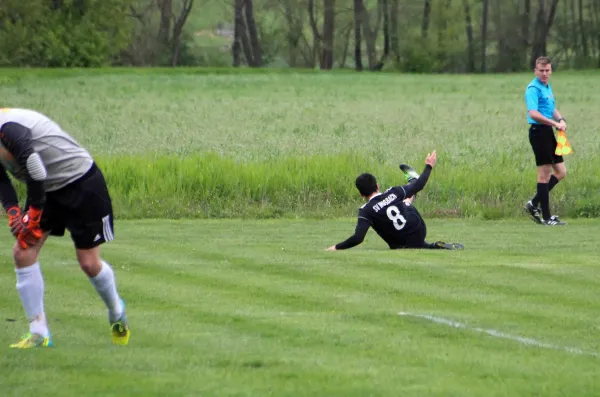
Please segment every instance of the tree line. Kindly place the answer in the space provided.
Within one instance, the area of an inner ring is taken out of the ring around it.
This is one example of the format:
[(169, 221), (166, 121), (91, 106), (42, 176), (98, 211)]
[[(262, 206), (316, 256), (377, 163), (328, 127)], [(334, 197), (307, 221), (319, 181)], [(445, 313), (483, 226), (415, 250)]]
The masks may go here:
[[(600, 68), (600, 0), (26, 0), (0, 0), (0, 66), (85, 67), (128, 65), (143, 66), (179, 65), (319, 68), (325, 70), (344, 68), (375, 71), (389, 69), (412, 72), (486, 73), (530, 70), (533, 62), (539, 55), (549, 55), (562, 68)], [(220, 33), (216, 44), (202, 42), (196, 31), (207, 24)]]

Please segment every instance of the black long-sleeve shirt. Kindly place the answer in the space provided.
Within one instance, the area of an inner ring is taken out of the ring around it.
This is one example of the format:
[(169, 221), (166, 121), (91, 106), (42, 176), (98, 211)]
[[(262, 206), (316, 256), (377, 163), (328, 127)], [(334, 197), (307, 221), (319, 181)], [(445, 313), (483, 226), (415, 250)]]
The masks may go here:
[(371, 225), (391, 248), (403, 246), (406, 239), (414, 234), (424, 221), (416, 215), (416, 211), (407, 211), (403, 200), (412, 196), (423, 189), (429, 179), (432, 167), (427, 164), (419, 178), (406, 185), (393, 187), (371, 198), (369, 202), (362, 206), (359, 210), (357, 224), (353, 235), (336, 245), (336, 250), (341, 250), (351, 248), (362, 243)]
[[(31, 131), (23, 125), (13, 122), (4, 123), (0, 128), (0, 142), (10, 156), (13, 156), (18, 168), (8, 170), (18, 174), (18, 177), (25, 179), (27, 187), (27, 195), (29, 203), (31, 206), (41, 209), (45, 202), (45, 194), (43, 181), (38, 181), (31, 178), (27, 170), (27, 160), (34, 152), (31, 140)], [(2, 161), (0, 165), (0, 198), (2, 201), (3, 207), (7, 210), (12, 207), (18, 205), (18, 200), (16, 192), (8, 176), (5, 167), (10, 167), (10, 162)]]

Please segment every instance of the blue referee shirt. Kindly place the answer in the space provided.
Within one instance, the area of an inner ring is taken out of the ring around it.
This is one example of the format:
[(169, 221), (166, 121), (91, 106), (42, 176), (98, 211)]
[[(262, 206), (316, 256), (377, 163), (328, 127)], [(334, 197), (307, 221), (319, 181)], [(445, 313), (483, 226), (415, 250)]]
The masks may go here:
[(541, 124), (531, 118), (528, 111), (537, 110), (544, 116), (550, 119), (553, 118), (555, 107), (555, 101), (552, 89), (550, 84), (546, 85), (542, 84), (536, 76), (528, 85), (525, 92), (525, 100), (527, 107), (527, 120), (529, 124)]

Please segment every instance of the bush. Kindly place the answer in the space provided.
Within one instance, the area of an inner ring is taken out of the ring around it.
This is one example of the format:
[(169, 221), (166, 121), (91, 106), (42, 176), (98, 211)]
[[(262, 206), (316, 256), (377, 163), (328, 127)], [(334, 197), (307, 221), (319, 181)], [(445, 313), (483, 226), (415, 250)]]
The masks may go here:
[(6, 0), (0, 4), (0, 66), (59, 67), (92, 67), (110, 64), (114, 56), (126, 46), (131, 28), (130, 19), (126, 12), (128, 5), (134, 0), (90, 0), (85, 2), (63, 1), (62, 5), (55, 7), (52, 2), (41, 0), (29, 0), (25, 2), (18, 0)]

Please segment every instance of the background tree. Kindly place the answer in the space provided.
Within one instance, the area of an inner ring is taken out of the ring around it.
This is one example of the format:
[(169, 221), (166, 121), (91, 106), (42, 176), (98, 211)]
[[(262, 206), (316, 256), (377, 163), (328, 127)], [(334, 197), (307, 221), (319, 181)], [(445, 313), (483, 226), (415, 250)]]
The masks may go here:
[(127, 46), (133, 26), (127, 12), (132, 0), (92, 0), (82, 1), (66, 0), (62, 1), (54, 0), (3, 0), (0, 4), (0, 66), (79, 67), (92, 67), (108, 65), (114, 62), (121, 50)]
[(323, 0), (323, 23), (322, 32), (319, 32), (316, 15), (314, 0), (308, 0), (308, 11), (310, 24), (315, 41), (315, 55), (319, 52), (319, 61), (320, 69), (325, 70), (329, 70), (333, 68), (334, 54), (334, 45), (335, 9), (335, 0)]
[(179, 66), (184, 37), (184, 27), (193, 9), (195, 0), (136, 0), (129, 6), (129, 14), (136, 22), (135, 30), (130, 40), (129, 46), (123, 55), (123, 63), (135, 65), (166, 65)]
[[(239, 67), (239, 48), (243, 51), (248, 66), (255, 67), (259, 67), (263, 65), (262, 56), (262, 52), (258, 35), (254, 13), (254, 8), (252, 0), (235, 0), (234, 7), (234, 59), (238, 58), (237, 65)], [(234, 65), (236, 64), (235, 60)]]
[(351, 64), (358, 70), (395, 70), (403, 72), (430, 72), (453, 73), (530, 71), (534, 60), (541, 55), (549, 55), (557, 68), (600, 68), (600, 0), (356, 0), (350, 1), (316, 0), (4, 0), (0, 2), (0, 66), (39, 66), (178, 65), (277, 67), (319, 67), (326, 70)]

